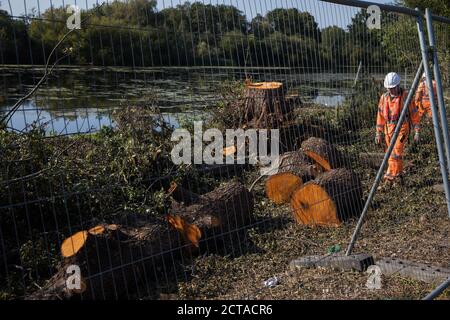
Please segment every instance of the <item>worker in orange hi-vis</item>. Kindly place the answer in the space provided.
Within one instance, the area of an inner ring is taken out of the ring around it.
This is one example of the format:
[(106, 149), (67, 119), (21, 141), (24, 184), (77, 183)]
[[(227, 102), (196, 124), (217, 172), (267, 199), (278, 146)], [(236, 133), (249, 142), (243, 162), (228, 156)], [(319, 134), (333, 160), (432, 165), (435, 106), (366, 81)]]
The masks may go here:
[[(397, 73), (391, 72), (385, 77), (384, 86), (388, 91), (381, 96), (378, 106), (376, 134), (375, 143), (381, 146), (383, 135), (385, 136), (386, 150), (389, 146), (402, 110), (406, 101), (408, 94), (407, 90), (400, 87), (401, 78)], [(388, 168), (386, 173), (384, 179), (388, 181), (393, 181), (401, 176), (403, 169), (403, 161), (404, 147), (408, 138), (411, 128), (414, 129), (414, 142), (419, 142), (420, 120), (420, 114), (413, 100), (408, 106), (409, 110), (408, 115), (400, 129), (400, 133), (395, 144), (391, 155), (388, 162)]]
[[(432, 114), (430, 100), (430, 96), (427, 87), (426, 81), (426, 77), (425, 73), (423, 73), (422, 78), (422, 80), (416, 92), (415, 99), (416, 107), (417, 105), (420, 115), (421, 120), (424, 115), (428, 116), (427, 117), (427, 121), (430, 122), (431, 117), (432, 119)], [(435, 98), (435, 101), (437, 101), (437, 97), (436, 84), (435, 80), (432, 81), (433, 86), (433, 90)]]

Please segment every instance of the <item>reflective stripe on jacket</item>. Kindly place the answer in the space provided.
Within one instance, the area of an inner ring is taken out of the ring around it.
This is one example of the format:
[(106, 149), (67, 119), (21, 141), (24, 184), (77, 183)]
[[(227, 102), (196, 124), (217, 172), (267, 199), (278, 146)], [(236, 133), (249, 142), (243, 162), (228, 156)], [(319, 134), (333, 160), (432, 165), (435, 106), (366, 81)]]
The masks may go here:
[[(421, 106), (426, 108), (430, 106), (430, 98), (425, 79), (420, 84), (417, 90), (415, 98), (416, 103), (419, 107)], [(436, 83), (434, 79), (433, 81), (433, 90), (435, 98), (435, 101), (437, 101), (437, 96)]]
[[(386, 133), (392, 132), (399, 119), (405, 101), (406, 101), (408, 94), (407, 90), (401, 89), (401, 94), (397, 96), (393, 97), (387, 92), (381, 96), (379, 102), (378, 106), (377, 121), (377, 132), (381, 132), (386, 131)], [(411, 124), (416, 131), (419, 130), (420, 116), (418, 110), (413, 101), (409, 105), (409, 113), (406, 118), (410, 120)], [(408, 121), (405, 121), (403, 126), (408, 126)]]

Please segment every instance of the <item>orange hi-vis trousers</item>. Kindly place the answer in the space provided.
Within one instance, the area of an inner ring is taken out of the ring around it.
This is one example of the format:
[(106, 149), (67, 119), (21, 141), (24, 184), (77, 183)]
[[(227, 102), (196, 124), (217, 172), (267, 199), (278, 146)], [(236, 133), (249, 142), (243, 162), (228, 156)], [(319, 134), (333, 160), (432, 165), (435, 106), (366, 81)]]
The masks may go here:
[[(392, 96), (387, 92), (380, 97), (377, 116), (377, 136), (384, 131), (386, 146), (389, 147), (395, 130), (396, 125), (400, 117), (403, 104), (407, 99), (408, 94), (406, 90), (400, 89), (400, 95)], [(411, 125), (415, 132), (418, 133), (420, 129), (420, 117), (419, 112), (414, 102), (412, 100), (408, 106), (404, 106), (408, 108), (408, 120), (405, 121), (400, 129), (400, 133), (395, 144), (391, 155), (388, 162), (388, 169), (384, 179), (392, 180), (402, 174), (403, 168), (403, 161), (404, 147), (408, 139)]]
[[(431, 106), (430, 99), (430, 95), (426, 86), (426, 82), (422, 81), (419, 86), (416, 93), (415, 98), (415, 102), (419, 110), (420, 116), (421, 119), (424, 115), (427, 115), (430, 119), (432, 116)], [(437, 95), (436, 84), (435, 80), (432, 81), (433, 87), (433, 92), (436, 103), (438, 100)]]
[[(403, 160), (404, 148), (406, 143), (408, 139), (409, 131), (409, 124), (407, 123), (402, 126), (402, 127), (390, 157), (388, 161), (388, 167), (387, 171), (385, 175), (385, 179), (393, 179), (401, 175), (403, 168)], [(395, 128), (396, 124), (387, 124), (384, 131), (385, 135), (386, 151), (390, 144), (394, 133)]]

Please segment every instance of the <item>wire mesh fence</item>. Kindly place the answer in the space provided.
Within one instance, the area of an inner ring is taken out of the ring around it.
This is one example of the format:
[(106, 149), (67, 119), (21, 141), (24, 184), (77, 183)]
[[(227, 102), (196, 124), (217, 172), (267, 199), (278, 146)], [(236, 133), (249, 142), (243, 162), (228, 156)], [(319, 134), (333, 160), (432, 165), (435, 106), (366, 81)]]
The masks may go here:
[[(36, 299), (203, 299), (294, 299), (423, 298), (445, 275), (449, 276), (449, 222), (430, 112), (420, 95), (415, 93), (388, 169), (399, 174), (379, 186), (354, 250), (372, 254), (384, 274), (298, 267), (290, 261), (306, 256), (340, 256), (349, 242), (387, 148), (384, 139), (376, 145), (377, 115), (385, 116), (386, 103), (404, 103), (422, 60), (415, 16), (380, 10), (380, 28), (373, 26), (378, 17), (365, 9), (312, 0), (208, 1), (190, 3), (175, 0), (83, 1), (2, 1), (0, 16), (1, 119), (0, 144), (0, 297)], [(448, 23), (433, 22), (445, 98), (448, 105), (450, 52)], [(401, 75), (400, 92), (387, 95), (383, 80), (389, 71)], [(381, 131), (389, 139), (398, 119), (388, 113)], [(77, 4), (81, 11), (66, 9)]]

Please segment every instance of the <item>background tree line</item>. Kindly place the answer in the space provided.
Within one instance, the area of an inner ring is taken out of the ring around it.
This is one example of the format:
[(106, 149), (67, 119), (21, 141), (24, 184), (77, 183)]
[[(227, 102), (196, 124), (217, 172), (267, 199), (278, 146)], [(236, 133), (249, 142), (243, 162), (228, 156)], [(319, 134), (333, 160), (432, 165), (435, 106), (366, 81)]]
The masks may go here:
[[(356, 66), (361, 60), (365, 66), (379, 67), (395, 65), (406, 66), (416, 63), (418, 43), (414, 20), (406, 16), (390, 14), (383, 15), (382, 30), (369, 30), (366, 26), (367, 14), (362, 10), (354, 16), (346, 29), (335, 26), (320, 29), (315, 19), (311, 14), (294, 9), (276, 9), (255, 17), (249, 21), (241, 11), (231, 5), (213, 5), (197, 2), (184, 4), (158, 11), (156, 0), (130, 0), (126, 3), (118, 1), (82, 12), (82, 18), (90, 17), (81, 30), (72, 34), (58, 53), (60, 57), (69, 48), (74, 49), (68, 60), (68, 64), (89, 64), (103, 66), (127, 66), (140, 67), (163, 66), (251, 66), (303, 68), (310, 70), (344, 70), (346, 66)], [(34, 12), (27, 17), (14, 19), (5, 11), (0, 11), (0, 63), (5, 64), (44, 64), (49, 53), (61, 37), (67, 32), (66, 21), (69, 15), (64, 8), (51, 8), (39, 15)], [(409, 6), (432, 6), (437, 14), (449, 14), (449, 4), (444, 0), (417, 1), (413, 0), (404, 0), (401, 4)], [(448, 37), (449, 27), (439, 39)], [(447, 42), (441, 42), (448, 55)]]

